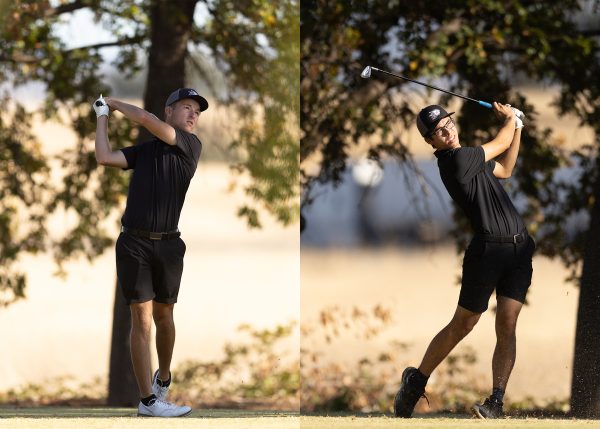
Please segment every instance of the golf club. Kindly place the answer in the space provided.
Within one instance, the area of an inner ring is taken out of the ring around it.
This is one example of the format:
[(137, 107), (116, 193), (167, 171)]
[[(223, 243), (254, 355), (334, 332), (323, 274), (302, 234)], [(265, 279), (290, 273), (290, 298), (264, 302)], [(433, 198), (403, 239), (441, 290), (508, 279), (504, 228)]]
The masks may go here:
[(421, 82), (399, 75), (383, 70), (370, 66), (366, 66), (362, 72), (361, 77), (366, 79), (371, 77), (371, 71), (377, 71), (401, 79), (425, 86), (429, 88), (443, 92), (466, 100), (475, 102), (484, 107), (492, 109), (493, 105), (487, 102), (474, 99), (469, 97), (454, 93), (450, 91), (431, 85)]

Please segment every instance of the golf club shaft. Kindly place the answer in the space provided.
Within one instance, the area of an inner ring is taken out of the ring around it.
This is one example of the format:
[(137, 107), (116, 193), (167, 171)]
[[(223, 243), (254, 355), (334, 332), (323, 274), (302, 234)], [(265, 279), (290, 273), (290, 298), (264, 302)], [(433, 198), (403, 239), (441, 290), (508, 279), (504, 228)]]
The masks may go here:
[(466, 100), (475, 102), (484, 107), (492, 109), (493, 105), (487, 102), (474, 99), (469, 97), (454, 93), (450, 91), (431, 85), (421, 82), (399, 75), (383, 70), (379, 69), (375, 67), (371, 67), (371, 70), (373, 70), (399, 78), (408, 81), (436, 90), (458, 97)]

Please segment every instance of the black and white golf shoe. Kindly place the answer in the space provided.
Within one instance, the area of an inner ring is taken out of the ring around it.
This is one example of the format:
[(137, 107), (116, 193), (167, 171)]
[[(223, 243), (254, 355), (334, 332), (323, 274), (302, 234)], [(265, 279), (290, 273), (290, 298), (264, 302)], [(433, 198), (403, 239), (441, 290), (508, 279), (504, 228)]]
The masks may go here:
[(419, 370), (413, 367), (408, 367), (403, 371), (400, 388), (395, 397), (394, 404), (394, 416), (397, 417), (410, 418), (418, 401), (421, 397), (425, 397), (427, 399), (424, 394), (425, 389), (425, 385), (419, 386), (415, 376)]
[(472, 411), (475, 416), (481, 419), (495, 419), (504, 417), (503, 407), (503, 403), (495, 400), (491, 398), (486, 398), (483, 404), (476, 404), (472, 407)]

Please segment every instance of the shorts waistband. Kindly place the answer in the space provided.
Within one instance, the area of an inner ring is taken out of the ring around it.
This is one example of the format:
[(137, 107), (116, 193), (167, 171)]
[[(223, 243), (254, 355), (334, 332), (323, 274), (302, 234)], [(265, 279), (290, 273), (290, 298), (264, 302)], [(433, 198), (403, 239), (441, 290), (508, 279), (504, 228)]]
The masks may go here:
[(179, 230), (177, 229), (173, 231), (165, 232), (155, 232), (140, 230), (123, 226), (121, 226), (121, 232), (123, 232), (135, 236), (152, 240), (168, 240), (178, 238), (181, 234)]
[(528, 236), (527, 230), (523, 230), (523, 231), (517, 234), (513, 235), (503, 236), (499, 235), (483, 234), (475, 234), (482, 239), (487, 242), (508, 243), (516, 244), (524, 242)]

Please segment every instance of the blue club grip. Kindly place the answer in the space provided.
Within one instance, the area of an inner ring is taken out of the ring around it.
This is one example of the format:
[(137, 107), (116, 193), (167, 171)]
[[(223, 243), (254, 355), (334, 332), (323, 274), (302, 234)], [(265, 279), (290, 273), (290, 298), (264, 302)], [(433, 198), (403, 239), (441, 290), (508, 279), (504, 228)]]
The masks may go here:
[(478, 105), (479, 104), (484, 107), (491, 109), (493, 108), (492, 104), (491, 104), (487, 102), (482, 101), (478, 101)]

